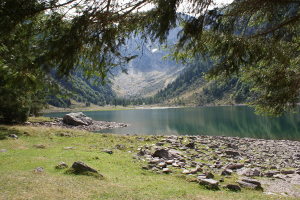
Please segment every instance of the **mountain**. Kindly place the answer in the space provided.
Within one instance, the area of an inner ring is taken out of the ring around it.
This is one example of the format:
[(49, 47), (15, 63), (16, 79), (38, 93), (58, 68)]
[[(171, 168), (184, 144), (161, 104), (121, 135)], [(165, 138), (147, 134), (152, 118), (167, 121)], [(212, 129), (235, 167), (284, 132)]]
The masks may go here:
[(153, 101), (157, 103), (172, 105), (191, 105), (195, 106), (212, 105), (237, 104), (246, 103), (253, 99), (253, 95), (250, 91), (249, 86), (245, 83), (241, 82), (237, 77), (227, 80), (209, 81), (205, 79), (204, 74), (206, 72), (212, 67), (212, 63), (209, 59), (205, 59), (198, 57), (195, 62), (191, 64), (187, 67), (185, 69), (176, 80), (171, 83), (165, 88), (161, 90), (153, 97)]
[(167, 39), (167, 47), (161, 46), (156, 42), (145, 41), (138, 36), (133, 38), (128, 41), (127, 46), (123, 51), (126, 52), (130, 51), (132, 55), (137, 55), (137, 58), (129, 62), (126, 67), (127, 71), (127, 74), (120, 72), (116, 72), (112, 80), (112, 89), (116, 92), (117, 96), (125, 98), (137, 98), (153, 96), (155, 94), (161, 89), (166, 87), (170, 83), (174, 81), (184, 68), (184, 65), (177, 63), (166, 56), (171, 53), (167, 48), (173, 45), (177, 42), (177, 35), (180, 29), (179, 27), (175, 28), (176, 29), (171, 30)]

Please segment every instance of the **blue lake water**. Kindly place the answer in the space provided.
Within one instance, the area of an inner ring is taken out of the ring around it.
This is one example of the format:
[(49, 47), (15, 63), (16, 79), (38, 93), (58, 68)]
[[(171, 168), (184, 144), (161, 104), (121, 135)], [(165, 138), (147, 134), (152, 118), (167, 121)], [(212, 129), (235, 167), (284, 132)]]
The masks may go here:
[[(253, 110), (254, 109), (244, 106), (220, 106), (216, 107), (179, 108), (159, 109), (126, 110), (110, 111), (95, 111), (83, 112), (88, 116), (96, 120), (121, 122), (130, 124), (130, 127), (117, 129), (98, 131), (101, 132), (123, 134), (142, 134), (165, 135), (170, 135), (174, 134), (179, 135), (215, 135), (247, 137), (271, 139), (279, 139), (300, 140), (300, 114), (299, 110), (295, 113), (289, 113), (279, 117), (268, 117), (256, 115)], [(51, 113), (44, 116), (57, 117), (61, 117), (66, 113)]]

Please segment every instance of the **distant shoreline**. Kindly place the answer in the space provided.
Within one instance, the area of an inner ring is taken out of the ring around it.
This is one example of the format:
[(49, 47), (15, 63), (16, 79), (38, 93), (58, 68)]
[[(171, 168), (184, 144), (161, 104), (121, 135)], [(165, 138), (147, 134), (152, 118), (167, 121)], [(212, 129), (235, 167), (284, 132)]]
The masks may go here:
[(42, 110), (42, 114), (54, 113), (59, 112), (81, 112), (100, 111), (108, 111), (127, 110), (133, 110), (160, 109), (164, 109), (183, 108), (191, 108), (206, 107), (210, 107), (239, 106), (247, 106), (247, 104), (223, 104), (221, 105), (212, 105), (194, 106), (190, 105), (184, 106), (178, 106), (154, 105), (134, 106), (130, 106), (126, 107), (122, 106), (98, 106), (84, 107), (64, 108), (54, 107), (52, 106), (46, 109)]

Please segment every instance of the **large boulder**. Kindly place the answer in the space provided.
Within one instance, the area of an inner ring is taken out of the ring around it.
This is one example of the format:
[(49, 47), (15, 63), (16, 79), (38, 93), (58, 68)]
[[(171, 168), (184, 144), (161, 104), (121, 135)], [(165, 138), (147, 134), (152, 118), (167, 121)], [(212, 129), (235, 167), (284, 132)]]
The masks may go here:
[(82, 125), (87, 126), (92, 124), (93, 122), (93, 120), (89, 117), (88, 117), (81, 112), (76, 112), (78, 113), (72, 113), (66, 114), (63, 118), (63, 122), (68, 125), (78, 126)]
[(87, 172), (98, 173), (98, 171), (97, 170), (90, 167), (84, 163), (80, 161), (75, 161), (77, 162), (74, 162), (72, 166), (73, 170), (77, 173), (82, 173)]

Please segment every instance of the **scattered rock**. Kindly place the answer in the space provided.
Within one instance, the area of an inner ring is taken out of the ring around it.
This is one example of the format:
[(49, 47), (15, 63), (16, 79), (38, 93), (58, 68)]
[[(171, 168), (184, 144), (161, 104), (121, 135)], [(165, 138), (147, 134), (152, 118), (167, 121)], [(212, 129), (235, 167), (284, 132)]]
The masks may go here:
[(241, 191), (241, 187), (238, 185), (233, 184), (229, 184), (225, 186), (226, 188), (232, 191), (239, 192), (237, 191)]
[(171, 159), (175, 157), (171, 154), (170, 154), (168, 150), (162, 149), (158, 149), (160, 150), (156, 150), (152, 155), (152, 157), (156, 157), (166, 159)]
[(282, 170), (281, 173), (282, 174), (288, 175), (289, 174), (294, 174), (295, 172), (295, 170)]
[(191, 149), (193, 149), (195, 148), (195, 143), (193, 142), (191, 142), (186, 145), (184, 146)]
[(113, 151), (108, 149), (104, 149), (102, 152), (110, 154), (113, 154)]
[(18, 136), (15, 134), (10, 134), (7, 136), (14, 139), (18, 139)]
[(242, 187), (249, 188), (251, 189), (262, 190), (263, 188), (262, 189), (261, 184), (258, 180), (252, 179), (243, 179), (239, 181), (236, 182)]
[(237, 163), (239, 164), (231, 164), (226, 167), (226, 169), (232, 169), (230, 170), (240, 169), (244, 167), (244, 164), (243, 164)]
[(73, 163), (72, 168), (73, 169), (75, 173), (81, 173), (88, 172), (97, 173), (98, 175), (98, 171), (97, 170), (90, 167), (84, 163), (80, 161), (77, 161)]
[(34, 169), (35, 174), (36, 173), (40, 173), (44, 172), (44, 168), (42, 167), (38, 167)]
[(123, 144), (117, 144), (115, 147), (116, 149), (121, 150), (125, 150), (126, 148), (127, 147)]
[(238, 151), (230, 150), (225, 150), (225, 154), (232, 156), (240, 156), (240, 153)]
[(258, 189), (258, 186), (254, 184), (242, 181), (237, 181), (237, 182), (241, 187), (249, 189)]
[(33, 146), (36, 148), (43, 149), (47, 148), (46, 147), (46, 146), (42, 144), (37, 144)]
[(214, 174), (210, 172), (206, 172), (205, 175), (207, 179), (211, 179), (214, 178)]
[(221, 175), (226, 176), (228, 176), (232, 174), (234, 172), (230, 169), (226, 169), (222, 171), (221, 174)]
[(85, 115), (81, 112), (76, 112), (78, 113), (72, 113), (66, 114), (63, 118), (63, 122), (68, 125), (77, 126), (82, 125), (87, 126), (92, 124), (93, 122), (93, 120)]
[(202, 185), (203, 185), (210, 189), (219, 189), (218, 185), (219, 183), (218, 181), (211, 179), (199, 179), (199, 183)]
[(256, 176), (260, 176), (261, 175), (261, 171), (259, 169), (255, 168), (251, 169), (247, 169), (243, 170), (241, 174), (245, 176), (252, 177)]
[(173, 172), (168, 168), (164, 168), (163, 167), (162, 172), (167, 174)]
[(54, 167), (57, 169), (63, 169), (68, 168), (68, 166), (65, 162), (61, 162), (56, 166)]
[(70, 150), (75, 149), (75, 147), (64, 147), (64, 150)]

